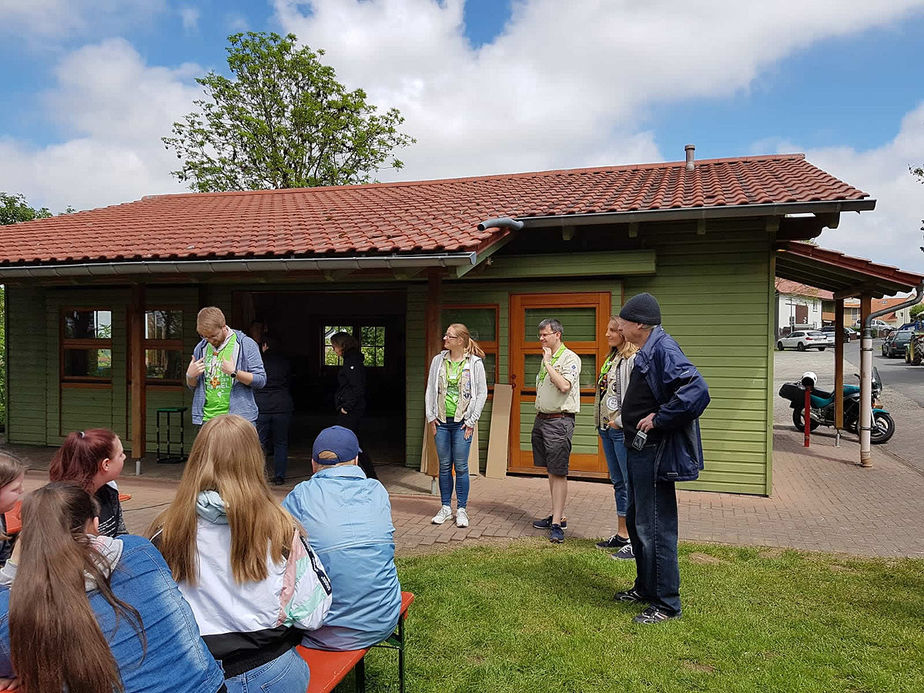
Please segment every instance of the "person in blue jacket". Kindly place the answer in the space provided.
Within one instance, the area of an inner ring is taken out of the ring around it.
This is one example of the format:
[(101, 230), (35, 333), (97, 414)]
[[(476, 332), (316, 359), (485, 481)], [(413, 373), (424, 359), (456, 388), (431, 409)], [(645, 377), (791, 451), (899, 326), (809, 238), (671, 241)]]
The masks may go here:
[(188, 603), (183, 598), (163, 558), (147, 539), (127, 534), (116, 538), (98, 535), (98, 504), (86, 490), (69, 482), (53, 482), (27, 495), (22, 504), (23, 528), (11, 558), (0, 571), (0, 690), (47, 691), (139, 691), (170, 690), (198, 693), (225, 691), (223, 672), (205, 646)]
[(217, 416), (224, 414), (237, 414), (255, 424), (259, 411), (252, 392), (265, 386), (266, 375), (259, 347), (255, 341), (242, 332), (228, 327), (223, 313), (218, 307), (208, 306), (199, 311), (197, 318), (197, 332), (203, 338), (195, 348), (186, 373), (186, 385), (193, 390), (192, 424), (200, 425)]
[(620, 310), (617, 327), (627, 340), (639, 347), (622, 407), (622, 420), (628, 455), (629, 499), (626, 517), (627, 526), (636, 561), (637, 576), (633, 587), (615, 594), (616, 601), (646, 603), (648, 607), (633, 619), (638, 623), (654, 624), (681, 617), (681, 604), (679, 594), (680, 579), (677, 549), (678, 517), (675, 482), (696, 479), (703, 466), (703, 455), (698, 420), (710, 401), (706, 382), (675, 341), (661, 326), (661, 307), (651, 294), (641, 293), (629, 299)]

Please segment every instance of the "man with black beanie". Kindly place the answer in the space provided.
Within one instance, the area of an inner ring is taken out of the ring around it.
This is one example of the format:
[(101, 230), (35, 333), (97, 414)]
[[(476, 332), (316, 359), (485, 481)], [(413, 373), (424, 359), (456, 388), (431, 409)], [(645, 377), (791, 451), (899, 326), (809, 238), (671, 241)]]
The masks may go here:
[(622, 421), (628, 453), (629, 494), (626, 522), (636, 561), (637, 575), (634, 586), (615, 595), (616, 601), (648, 603), (648, 607), (633, 619), (637, 623), (654, 624), (680, 617), (678, 542), (678, 514), (674, 482), (696, 479), (704, 464), (698, 421), (710, 400), (707, 385), (695, 366), (687, 360), (677, 342), (662, 329), (660, 306), (652, 294), (641, 293), (625, 301), (616, 324), (624, 337), (639, 348), (622, 407)]

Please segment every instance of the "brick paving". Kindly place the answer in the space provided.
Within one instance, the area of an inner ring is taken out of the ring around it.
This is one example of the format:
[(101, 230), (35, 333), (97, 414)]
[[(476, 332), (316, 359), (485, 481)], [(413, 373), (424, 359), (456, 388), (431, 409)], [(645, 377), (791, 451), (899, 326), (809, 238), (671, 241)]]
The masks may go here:
[[(811, 449), (801, 448), (801, 435), (782, 426), (774, 434), (773, 495), (769, 498), (709, 492), (679, 491), (680, 540), (832, 551), (869, 556), (924, 557), (924, 475), (874, 445), (871, 469), (857, 466), (857, 443), (845, 441), (837, 448), (829, 438), (815, 438)], [(433, 526), (429, 520), (439, 508), (439, 499), (430, 494), (431, 478), (413, 470), (392, 466), (377, 469), (391, 496), (398, 553), (407, 554), (447, 547), (544, 536), (530, 525), (532, 519), (549, 514), (548, 482), (542, 477), (510, 477), (498, 480), (473, 476), (469, 504), (470, 528), (460, 530), (453, 525)], [(121, 491), (133, 497), (122, 504), (130, 531), (141, 532), (170, 500), (182, 467), (147, 465), (143, 476), (134, 476), (128, 466), (119, 481)], [(604, 483), (569, 482), (567, 537), (588, 539), (612, 535), (616, 519), (611, 487)], [(34, 467), (27, 475), (27, 488), (35, 488), (47, 479), (44, 460), (51, 456), (48, 449), (10, 446), (17, 454), (29, 458)], [(275, 489), (281, 498), (292, 484)], [(296, 480), (306, 470), (294, 466)]]

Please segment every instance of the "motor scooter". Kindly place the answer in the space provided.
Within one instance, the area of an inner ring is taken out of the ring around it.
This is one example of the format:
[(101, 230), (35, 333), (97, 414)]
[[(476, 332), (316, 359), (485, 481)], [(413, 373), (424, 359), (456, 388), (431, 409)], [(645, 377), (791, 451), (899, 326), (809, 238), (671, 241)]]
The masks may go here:
[[(894, 435), (895, 425), (890, 414), (882, 408), (880, 397), (882, 387), (878, 369), (873, 368), (871, 393), (872, 405), (871, 444), (881, 444), (886, 442)], [(812, 387), (811, 393), (810, 428), (813, 432), (819, 425), (835, 426), (835, 400), (834, 393)], [(804, 431), (805, 387), (801, 382), (784, 383), (779, 392), (780, 396), (789, 401), (792, 409), (792, 421), (797, 430)], [(843, 388), (844, 400), (844, 409), (843, 424), (848, 431), (858, 434), (860, 410), (860, 386), (844, 384)], [(805, 376), (811, 376), (808, 381), (814, 380), (814, 374), (808, 372)]]

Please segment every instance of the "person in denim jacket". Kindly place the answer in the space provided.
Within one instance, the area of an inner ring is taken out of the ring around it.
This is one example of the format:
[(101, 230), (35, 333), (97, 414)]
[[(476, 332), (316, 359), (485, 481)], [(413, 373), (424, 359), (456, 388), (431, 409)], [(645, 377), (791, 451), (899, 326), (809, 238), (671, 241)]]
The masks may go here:
[[(27, 495), (22, 506), (23, 529), (11, 560), (0, 571), (0, 690), (15, 686), (28, 691), (95, 690), (159, 690), (163, 688), (191, 693), (213, 693), (224, 690), (222, 670), (206, 649), (191, 612), (158, 551), (143, 537), (124, 535), (117, 538), (95, 535), (98, 522), (96, 503), (85, 490), (69, 482), (53, 482)], [(17, 671), (13, 670), (12, 659), (16, 657)]]
[(696, 479), (704, 464), (698, 421), (710, 400), (705, 380), (674, 340), (662, 329), (660, 306), (652, 295), (643, 292), (629, 299), (619, 313), (618, 328), (627, 340), (639, 347), (622, 408), (622, 421), (628, 453), (629, 501), (626, 520), (636, 562), (637, 576), (633, 588), (615, 594), (616, 601), (648, 603), (649, 607), (633, 619), (638, 623), (655, 624), (681, 616), (679, 563), (677, 554), (678, 522), (675, 482)]
[(252, 392), (264, 387), (267, 378), (259, 347), (255, 341), (242, 332), (228, 327), (223, 313), (219, 308), (211, 306), (199, 311), (197, 318), (197, 331), (202, 338), (195, 348), (186, 373), (186, 385), (194, 390), (192, 408), (192, 422), (196, 425), (201, 425), (215, 416), (228, 413), (240, 415), (252, 423), (256, 422), (259, 412)]

